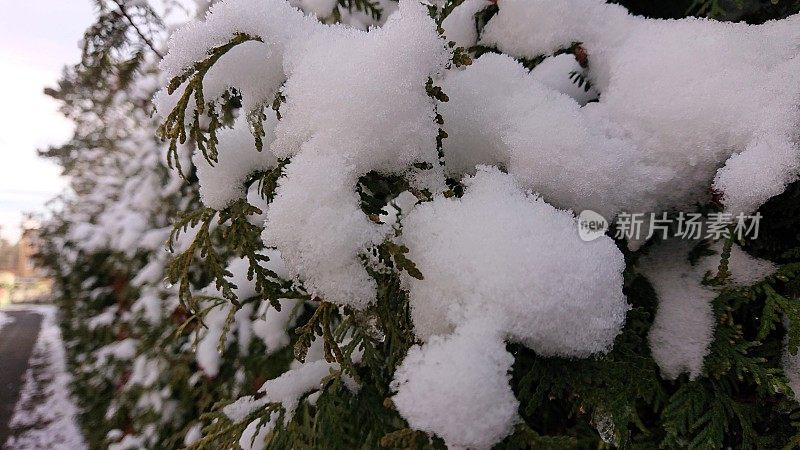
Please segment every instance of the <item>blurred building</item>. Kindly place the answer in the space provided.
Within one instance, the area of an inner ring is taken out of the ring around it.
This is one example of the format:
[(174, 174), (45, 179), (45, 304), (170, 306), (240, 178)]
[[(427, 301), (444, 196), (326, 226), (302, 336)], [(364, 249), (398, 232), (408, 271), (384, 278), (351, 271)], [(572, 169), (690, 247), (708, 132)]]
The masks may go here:
[(14, 245), (3, 239), (0, 239), (0, 305), (10, 303), (45, 302), (49, 300), (52, 283), (50, 279), (38, 269), (35, 263), (35, 256), (38, 250), (38, 227), (30, 223), (26, 223), (23, 228), (20, 240)]
[(5, 239), (0, 238), (0, 306), (9, 303), (14, 285), (18, 254), (16, 245), (12, 244)]
[(16, 276), (23, 278), (27, 278), (36, 277), (41, 275), (37, 270), (34, 259), (35, 256), (38, 251), (38, 228), (24, 228), (17, 246)]

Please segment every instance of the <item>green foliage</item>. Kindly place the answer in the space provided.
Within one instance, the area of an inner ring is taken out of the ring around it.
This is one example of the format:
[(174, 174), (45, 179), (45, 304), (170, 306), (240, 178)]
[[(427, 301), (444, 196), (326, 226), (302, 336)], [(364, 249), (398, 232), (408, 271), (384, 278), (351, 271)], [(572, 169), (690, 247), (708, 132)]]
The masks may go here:
[[(220, 211), (200, 206), (190, 172), (186, 188), (165, 201), (163, 216), (176, 216), (167, 248), (183, 250), (172, 256), (166, 273), (167, 281), (178, 285), (178, 302), (169, 321), (154, 325), (141, 320), (120, 321), (107, 328), (89, 329), (84, 320), (113, 306), (121, 317), (142, 292), (127, 282), (154, 256), (146, 253), (123, 255), (105, 250), (79, 254), (73, 266), (65, 269), (54, 246), (43, 246), (43, 263), (52, 269), (58, 289), (64, 337), (69, 344), (70, 364), (77, 374), (73, 390), (83, 411), (80, 418), (91, 448), (106, 448), (110, 429), (133, 433), (159, 421), (158, 412), (136, 406), (144, 388), (125, 386), (131, 369), (123, 362), (112, 362), (102, 374), (87, 370), (86, 358), (103, 346), (130, 337), (140, 340), (140, 352), (165, 364), (153, 389), (167, 389), (176, 405), (173, 422), (159, 427), (154, 448), (180, 448), (191, 425), (203, 424), (203, 438), (188, 447), (194, 449), (237, 448), (243, 430), (254, 421), (269, 428), (267, 449), (443, 449), (442, 440), (411, 429), (392, 405), (391, 378), (410, 348), (418, 343), (401, 277), (425, 278), (404, 247), (395, 241), (402, 231), (361, 255), (365, 267), (377, 286), (376, 300), (362, 311), (340, 306), (311, 295), (295, 280), (283, 280), (265, 266), (260, 229), (246, 219), (263, 211), (239, 199)], [(701, 375), (691, 381), (686, 375), (672, 381), (661, 378), (647, 339), (658, 304), (654, 289), (635, 268), (638, 254), (622, 249), (626, 258), (625, 293), (631, 306), (623, 329), (608, 353), (585, 359), (544, 357), (518, 344), (507, 345), (515, 359), (510, 385), (520, 402), (520, 424), (496, 449), (628, 448), (635, 449), (672, 448), (788, 448), (800, 446), (800, 410), (782, 367), (784, 341), (792, 354), (800, 347), (800, 181), (762, 207), (763, 226), (760, 238), (742, 243), (747, 251), (781, 264), (777, 273), (748, 287), (731, 286), (728, 263), (732, 242), (726, 242), (717, 273), (707, 281), (718, 294), (714, 301), (715, 335)], [(82, 64), (66, 73), (58, 88), (48, 93), (62, 102), (65, 113), (79, 121), (90, 114), (102, 114), (111, 98), (140, 74), (147, 55), (156, 51), (142, 25), (153, 12), (116, 2), (100, 9), (97, 22), (87, 31)], [(169, 141), (169, 163), (181, 171), (177, 144), (189, 142), (213, 165), (217, 160), (217, 131), (231, 123), (233, 112), (241, 106), (239, 94), (231, 89), (220, 102), (203, 98), (203, 78), (219, 59), (236, 45), (261, 38), (239, 33), (169, 83), (170, 94), (183, 88), (176, 107), (158, 130), (162, 139)], [(304, 395), (293, 415), (277, 403), (265, 403), (234, 423), (221, 409), (241, 397), (260, 400), (259, 386), (285, 372), (293, 360), (304, 361), (315, 340), (321, 339), (325, 360), (339, 364), (322, 382), (317, 393)], [(246, 305), (281, 308), (280, 299), (301, 299), (288, 348), (270, 354), (260, 341), (243, 350), (225, 341), (235, 313)], [(654, 2), (629, 0), (620, 2), (634, 11), (656, 17), (679, 17), (690, 14), (719, 18), (741, 17), (754, 22), (800, 9), (797, 2), (705, 1)], [(411, 190), (420, 202), (429, 200), (433, 193), (413, 191), (406, 176), (369, 172), (354, 186), (364, 215), (379, 223), (398, 194)], [(216, 377), (200, 377), (191, 349), (210, 309), (230, 305), (218, 347), (223, 363)], [(69, 144), (46, 152), (69, 171), (79, 172), (79, 150), (89, 148), (116, 149), (112, 132), (87, 123)], [(238, 299), (226, 265), (231, 257), (246, 257), (257, 295)], [(274, 169), (253, 174), (243, 187), (256, 183), (261, 197), (271, 202), (288, 160), (281, 160)], [(263, 152), (265, 108), (246, 112), (256, 147)], [(450, 43), (455, 67), (469, 65), (474, 57), (499, 50), (480, 46), (464, 50)], [(383, 13), (378, 2), (370, 0), (339, 0), (338, 5), (379, 18)], [(585, 69), (590, 57), (579, 42), (555, 53), (572, 53)], [(435, 102), (448, 102), (447, 93), (430, 78), (424, 88)], [(475, 27), (479, 32), (498, 10), (494, 3), (475, 15)], [(437, 112), (439, 164), (444, 165), (442, 143), (447, 137), (447, 124)], [(45, 231), (45, 243), (66, 234), (66, 218)], [(439, 24), (460, 0), (429, 8)], [(711, 254), (708, 242), (701, 242), (690, 253), (691, 263)], [(573, 81), (587, 90), (591, 87), (591, 71), (572, 73)], [(446, 197), (461, 197), (464, 188), (456, 179), (448, 179)], [(271, 106), (278, 118), (285, 98), (279, 91)], [(220, 292), (220, 298), (196, 293), (210, 283)], [(530, 69), (551, 55), (520, 61)], [(433, 169), (429, 163), (417, 163), (408, 172)], [(91, 182), (80, 188), (90, 193)]]
[[(159, 135), (165, 140), (169, 140), (168, 165), (174, 167), (182, 174), (180, 159), (177, 153), (177, 143), (185, 144), (188, 136), (192, 137), (205, 158), (211, 165), (217, 160), (215, 131), (219, 126), (219, 120), (213, 108), (213, 102), (208, 103), (208, 113), (212, 120), (209, 129), (210, 138), (205, 138), (201, 127), (199, 118), (206, 110), (206, 104), (203, 94), (203, 80), (209, 69), (224, 55), (230, 50), (239, 44), (250, 41), (261, 41), (260, 37), (240, 33), (236, 35), (227, 43), (209, 50), (209, 56), (202, 60), (195, 63), (182, 74), (175, 77), (170, 81), (167, 87), (167, 92), (171, 95), (182, 85), (186, 83), (184, 90), (173, 109), (159, 128)], [(193, 122), (187, 135), (185, 123), (187, 110), (192, 99), (194, 100)]]
[[(377, 20), (381, 19), (383, 14), (383, 10), (380, 6), (380, 3), (376, 0), (338, 0), (339, 5), (348, 9), (351, 14), (354, 10), (361, 11), (365, 13), (374, 19)], [(338, 14), (338, 9), (334, 11)], [(337, 16), (336, 21), (340, 20)]]

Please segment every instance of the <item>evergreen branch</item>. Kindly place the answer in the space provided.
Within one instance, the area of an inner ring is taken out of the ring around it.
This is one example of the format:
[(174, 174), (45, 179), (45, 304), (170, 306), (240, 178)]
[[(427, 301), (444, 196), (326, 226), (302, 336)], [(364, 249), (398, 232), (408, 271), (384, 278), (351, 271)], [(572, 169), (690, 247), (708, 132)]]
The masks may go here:
[[(210, 49), (206, 58), (195, 63), (182, 74), (175, 77), (170, 81), (167, 87), (167, 92), (171, 95), (182, 85), (188, 81), (185, 88), (176, 105), (159, 128), (159, 134), (163, 140), (169, 140), (168, 161), (169, 167), (175, 167), (183, 175), (180, 165), (179, 157), (177, 153), (177, 144), (186, 142), (187, 135), (185, 127), (186, 112), (191, 98), (194, 97), (197, 116), (205, 111), (205, 101), (203, 95), (203, 79), (207, 73), (221, 57), (237, 45), (250, 41), (263, 41), (260, 37), (240, 33), (236, 35), (226, 44)], [(196, 136), (199, 132), (199, 119), (194, 121), (191, 127), (191, 134)], [(215, 160), (201, 148), (203, 155), (210, 164)]]
[(309, 348), (318, 335), (322, 337), (324, 342), (324, 351), (326, 361), (330, 362), (343, 361), (344, 357), (338, 344), (335, 339), (331, 330), (331, 323), (333, 319), (333, 315), (337, 309), (336, 305), (323, 301), (319, 303), (312, 316), (306, 324), (297, 328), (295, 332), (299, 337), (294, 349), (295, 358), (300, 362), (304, 362)]

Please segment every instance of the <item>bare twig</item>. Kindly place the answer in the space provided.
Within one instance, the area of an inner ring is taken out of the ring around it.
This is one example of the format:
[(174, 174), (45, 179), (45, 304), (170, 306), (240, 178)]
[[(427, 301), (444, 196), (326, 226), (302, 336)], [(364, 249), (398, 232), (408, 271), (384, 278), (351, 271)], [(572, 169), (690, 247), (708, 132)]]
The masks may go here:
[(163, 58), (163, 56), (155, 47), (153, 43), (138, 27), (133, 19), (129, 14), (125, 7), (124, 0), (112, 0), (118, 7), (121, 13), (126, 19), (130, 24), (142, 40), (159, 58)]

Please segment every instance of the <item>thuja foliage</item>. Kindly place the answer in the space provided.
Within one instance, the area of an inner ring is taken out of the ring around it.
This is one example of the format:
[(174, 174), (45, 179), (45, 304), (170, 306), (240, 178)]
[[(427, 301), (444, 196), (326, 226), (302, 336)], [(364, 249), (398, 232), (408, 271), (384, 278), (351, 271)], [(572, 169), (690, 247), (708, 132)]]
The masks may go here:
[[(64, 113), (79, 125), (71, 142), (44, 152), (72, 175), (75, 195), (45, 226), (41, 262), (51, 270), (58, 289), (58, 302), (86, 438), (92, 448), (127, 448), (120, 436), (130, 437), (129, 448), (239, 448), (249, 426), (266, 427), (266, 449), (442, 449), (444, 441), (411, 429), (392, 404), (391, 380), (410, 347), (418, 343), (400, 274), (425, 279), (404, 246), (389, 238), (361, 256), (377, 288), (376, 300), (363, 310), (341, 307), (310, 293), (298, 280), (283, 280), (269, 265), (259, 228), (247, 219), (264, 211), (242, 198), (220, 211), (201, 205), (197, 193), (197, 179), (186, 153), (196, 148), (210, 164), (218, 162), (218, 131), (231, 125), (234, 116), (246, 113), (257, 149), (262, 150), (266, 113), (281, 119), (282, 93), (258, 111), (240, 111), (239, 93), (231, 89), (221, 102), (203, 97), (203, 77), (229, 50), (259, 37), (239, 33), (169, 83), (169, 93), (179, 92), (177, 105), (160, 125), (143, 114), (137, 125), (152, 132), (154, 148), (163, 149), (164, 161), (142, 169), (169, 185), (176, 169), (184, 180), (145, 211), (149, 228), (166, 230), (158, 247), (126, 251), (108, 243), (89, 248), (74, 235), (77, 223), (95, 223), (125, 192), (117, 186), (102, 199), (89, 195), (104, 184), (104, 177), (125, 174), (123, 160), (98, 158), (96, 153), (124, 156), (116, 126), (97, 118), (120, 106), (113, 101), (122, 93), (138, 111), (150, 113), (149, 98), (131, 93), (136, 80), (154, 72), (163, 31), (161, 18), (146, 4), (98, 3), (98, 20), (87, 32), (82, 63), (69, 70), (51, 95), (62, 102)], [(515, 359), (510, 382), (519, 404), (520, 422), (497, 449), (554, 448), (790, 448), (800, 445), (800, 409), (782, 366), (784, 343), (793, 355), (800, 344), (800, 235), (798, 231), (798, 182), (759, 209), (764, 218), (759, 239), (740, 242), (748, 252), (779, 264), (778, 272), (750, 286), (736, 286), (726, 281), (728, 250), (718, 254), (719, 268), (706, 279), (716, 291), (714, 338), (700, 377), (665, 380), (651, 354), (647, 339), (657, 307), (657, 295), (645, 277), (635, 269), (637, 260), (648, 248), (633, 253), (617, 242), (626, 259), (624, 291), (631, 309), (610, 353), (580, 360), (541, 356), (519, 344), (507, 344)], [(262, 384), (281, 375), (295, 362), (304, 362), (315, 344), (321, 343), (325, 361), (339, 363), (322, 381), (318, 392), (304, 395), (291, 415), (280, 402), (266, 402), (235, 419), (223, 411), (241, 398), (260, 401)], [(722, 1), (659, 2), (632, 0), (619, 2), (633, 11), (652, 17), (700, 16), (757, 23), (800, 11), (798, 2)], [(289, 328), (290, 345), (271, 353), (256, 339), (245, 350), (228, 344), (236, 313), (246, 307), (282, 309), (281, 299), (299, 300), (295, 322)], [(411, 190), (419, 202), (431, 200), (432, 192), (414, 191), (406, 177), (371, 172), (360, 178), (356, 190), (365, 216), (379, 223), (399, 194)], [(212, 310), (229, 305), (219, 339), (220, 371), (214, 376), (203, 375), (192, 352)], [(130, 339), (136, 340), (136, 356), (157, 365), (157, 379), (151, 383), (130, 383), (133, 362), (118, 355), (101, 361), (102, 350)], [(246, 182), (267, 205), (272, 200), (288, 160), (281, 160), (273, 170), (252, 174)], [(256, 294), (241, 298), (227, 264), (231, 258), (245, 258)], [(338, 4), (349, 11), (362, 11), (378, 21), (383, 13), (378, 1), (340, 0)], [(499, 49), (478, 46), (454, 49), (453, 66), (469, 65), (474, 57)], [(136, 306), (146, 294), (158, 297), (160, 320), (148, 320)], [(163, 260), (160, 272), (150, 283), (132, 282), (151, 263)], [(439, 24), (460, 1), (455, 0), (429, 10)], [(448, 101), (447, 93), (430, 79), (425, 91), (440, 103)], [(441, 142), (448, 137), (444, 120), (437, 113), (439, 164), (444, 164)], [(474, 17), (479, 31), (498, 10), (492, 5)], [(573, 54), (581, 61), (589, 58), (578, 41), (560, 52)], [(464, 186), (449, 178), (447, 197), (461, 197)], [(89, 320), (110, 311), (114, 320), (98, 325)], [(588, 91), (590, 81), (576, 72), (572, 80)], [(712, 253), (706, 241), (696, 246), (695, 255)], [(162, 392), (160, 400), (143, 407), (142, 399)], [(531, 69), (549, 55), (521, 62)], [(341, 7), (324, 21), (341, 21)], [(416, 170), (431, 170), (422, 163)]]

